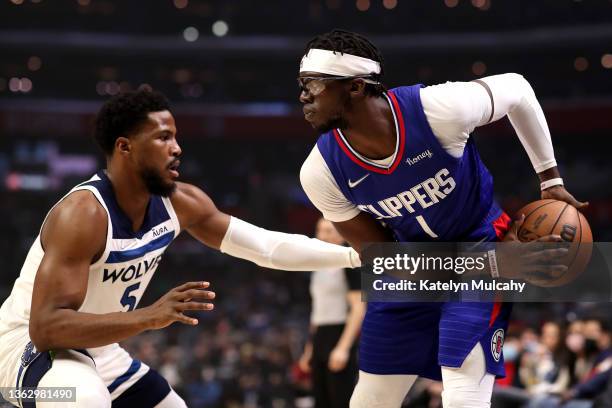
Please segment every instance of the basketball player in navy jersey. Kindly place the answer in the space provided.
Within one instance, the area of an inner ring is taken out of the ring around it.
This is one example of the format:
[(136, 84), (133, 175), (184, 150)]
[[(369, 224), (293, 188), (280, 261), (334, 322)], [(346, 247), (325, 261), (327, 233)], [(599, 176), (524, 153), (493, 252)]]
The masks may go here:
[[(557, 168), (549, 131), (541, 108), (529, 83), (518, 74), (497, 75), (470, 82), (450, 82), (430, 87), (406, 86), (388, 90), (382, 85), (383, 59), (374, 45), (361, 35), (339, 29), (316, 37), (308, 43), (300, 65), (299, 82), (305, 118), (321, 135), (302, 167), (300, 176), (303, 187), (312, 202), (357, 251), (363, 243), (396, 240), (401, 242), (420, 241), (492, 241), (500, 239), (507, 230), (510, 220), (493, 199), (492, 177), (482, 162), (469, 134), (476, 128), (508, 116), (528, 155), (541, 183), (542, 197), (563, 200), (580, 209), (588, 204), (576, 201), (565, 189)], [(351, 400), (352, 408), (399, 407), (416, 378), (420, 376), (443, 381), (443, 403), (445, 408), (489, 407), (495, 375), (504, 375), (501, 348), (510, 312), (510, 305), (498, 303), (403, 303), (369, 302), (363, 325), (360, 348), (360, 376)], [(492, 260), (507, 277), (513, 271), (514, 258), (499, 253)], [(559, 241), (561, 237), (547, 236), (541, 241)], [(507, 238), (517, 240), (513, 233)], [(550, 267), (562, 269), (562, 264)]]
[(11, 293), (0, 309), (0, 385), (6, 398), (22, 407), (34, 407), (36, 403), (14, 398), (17, 392), (32, 387), (76, 387), (76, 402), (45, 402), (45, 407), (140, 407), (177, 408), (186, 405), (160, 375), (132, 357), (116, 343), (146, 330), (161, 329), (175, 322), (196, 326), (198, 321), (184, 312), (211, 310), (214, 293), (206, 290), (207, 282), (190, 282), (172, 290), (151, 306), (135, 309), (167, 246), (183, 230), (206, 245), (231, 255), (252, 261), (262, 266), (286, 270), (356, 267), (361, 263), (355, 250), (302, 236), (264, 230), (219, 211), (205, 193), (193, 185), (177, 182), (181, 151), (177, 139), (176, 125), (165, 96), (154, 92), (141, 91), (116, 96), (103, 105), (96, 119), (96, 140), (106, 155), (107, 168), (74, 188), (50, 210), (30, 251)]

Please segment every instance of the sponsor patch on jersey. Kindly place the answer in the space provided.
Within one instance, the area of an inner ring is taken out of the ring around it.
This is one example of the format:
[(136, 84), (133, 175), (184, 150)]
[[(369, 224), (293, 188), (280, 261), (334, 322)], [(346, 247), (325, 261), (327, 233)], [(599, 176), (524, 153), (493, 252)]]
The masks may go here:
[(431, 158), (433, 155), (429, 148), (421, 153), (413, 157), (409, 158), (406, 159), (406, 163), (410, 166), (414, 165), (423, 160)]
[(24, 368), (28, 366), (36, 357), (39, 353), (36, 349), (36, 348), (30, 340), (26, 346), (23, 353), (22, 352), (21, 360), (21, 364)]
[(500, 328), (495, 331), (492, 337), (491, 342), (491, 352), (493, 357), (496, 362), (499, 362), (500, 358), (501, 358), (504, 340), (504, 330)]

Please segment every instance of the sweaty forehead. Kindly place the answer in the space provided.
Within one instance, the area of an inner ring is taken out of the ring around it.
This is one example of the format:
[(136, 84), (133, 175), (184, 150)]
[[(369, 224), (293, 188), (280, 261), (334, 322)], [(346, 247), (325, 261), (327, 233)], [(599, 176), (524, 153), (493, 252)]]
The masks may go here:
[(175, 121), (173, 115), (169, 111), (165, 110), (166, 111), (152, 112), (148, 113), (148, 121), (144, 128), (148, 128), (150, 130), (168, 130), (175, 131), (176, 129)]

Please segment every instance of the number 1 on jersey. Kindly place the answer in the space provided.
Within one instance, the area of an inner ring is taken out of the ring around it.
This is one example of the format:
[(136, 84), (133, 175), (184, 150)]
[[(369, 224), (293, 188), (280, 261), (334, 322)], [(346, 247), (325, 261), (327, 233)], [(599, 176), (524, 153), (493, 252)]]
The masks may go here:
[(426, 234), (433, 238), (438, 238), (438, 235), (434, 233), (426, 222), (422, 215), (420, 215), (415, 217), (415, 218)]

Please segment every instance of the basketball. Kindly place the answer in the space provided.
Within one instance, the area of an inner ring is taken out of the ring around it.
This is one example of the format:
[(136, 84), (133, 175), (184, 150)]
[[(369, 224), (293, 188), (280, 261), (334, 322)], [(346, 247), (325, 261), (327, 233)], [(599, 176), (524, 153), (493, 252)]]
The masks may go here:
[(525, 219), (518, 231), (518, 237), (520, 241), (525, 242), (535, 240), (543, 236), (554, 234), (560, 236), (565, 242), (572, 243), (569, 247), (569, 252), (561, 262), (569, 267), (563, 274), (552, 280), (538, 282), (539, 286), (555, 287), (565, 285), (572, 281), (584, 271), (591, 257), (593, 239), (591, 229), (585, 217), (574, 207), (566, 202), (550, 199), (545, 199), (532, 202), (519, 210), (516, 215), (525, 214)]

